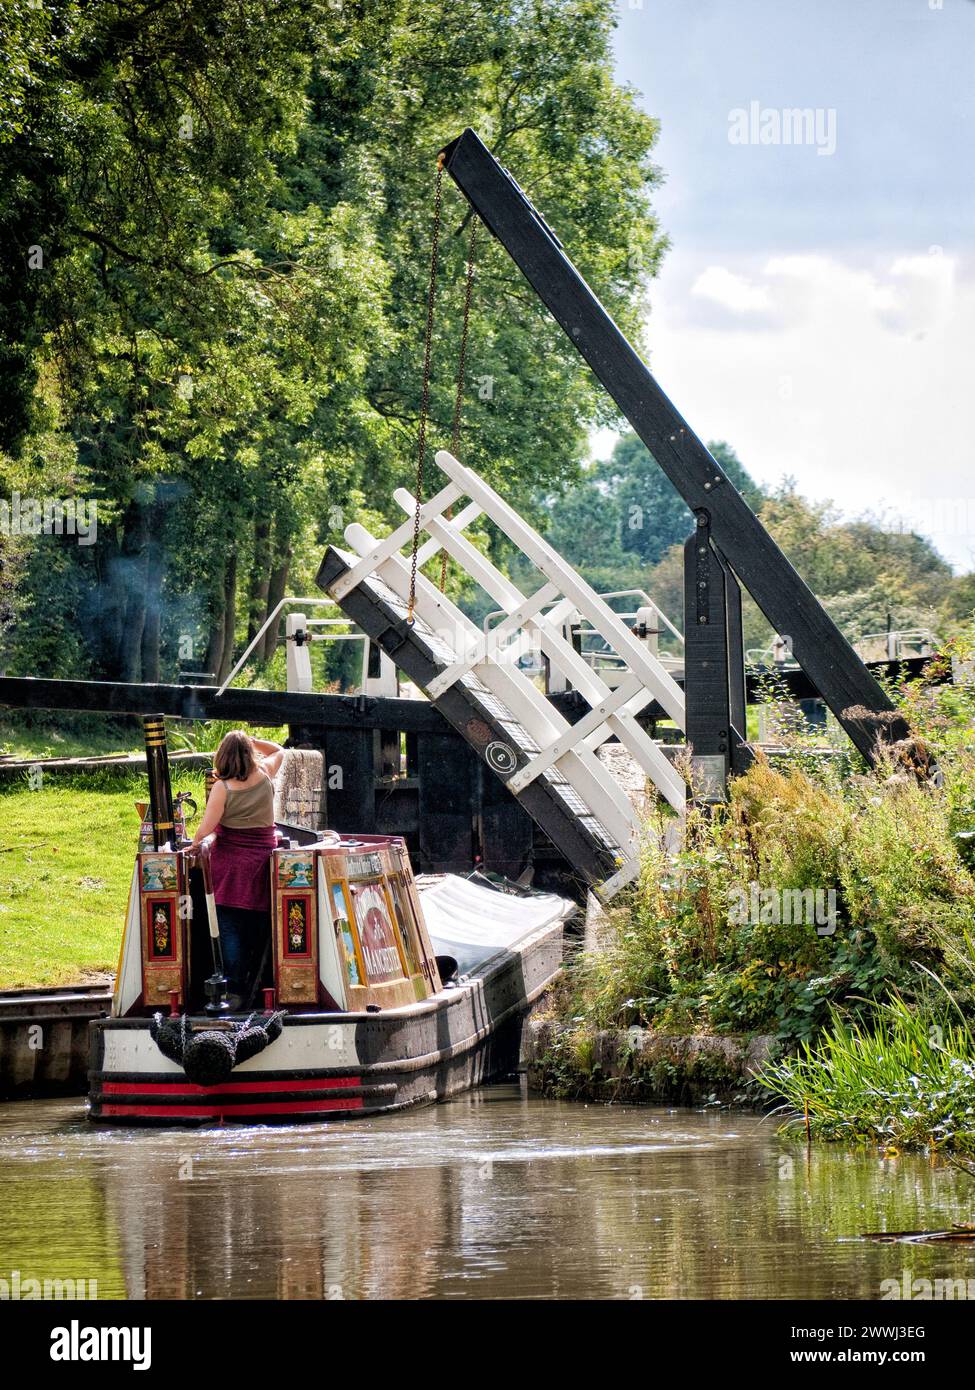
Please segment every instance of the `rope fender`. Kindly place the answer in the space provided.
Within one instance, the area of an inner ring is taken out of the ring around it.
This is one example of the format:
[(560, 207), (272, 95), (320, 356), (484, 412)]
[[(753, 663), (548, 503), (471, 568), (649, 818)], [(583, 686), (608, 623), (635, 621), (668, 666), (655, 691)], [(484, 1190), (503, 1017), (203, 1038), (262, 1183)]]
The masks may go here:
[(189, 1031), (186, 1015), (176, 1018), (164, 1017), (158, 1011), (152, 1018), (149, 1029), (150, 1035), (164, 1056), (182, 1066), (187, 1079), (200, 1086), (215, 1086), (226, 1081), (235, 1067), (261, 1052), (281, 1034), (287, 1010), (280, 1010), (268, 1015), (252, 1013), (246, 1020), (232, 1024), (229, 1030), (209, 1029), (197, 1032)]

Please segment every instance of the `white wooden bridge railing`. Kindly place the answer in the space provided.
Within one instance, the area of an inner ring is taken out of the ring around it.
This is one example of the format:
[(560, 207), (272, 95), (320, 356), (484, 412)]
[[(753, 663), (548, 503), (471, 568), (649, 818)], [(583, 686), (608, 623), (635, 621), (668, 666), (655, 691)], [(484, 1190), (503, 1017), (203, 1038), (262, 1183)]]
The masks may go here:
[[(684, 725), (684, 693), (658, 659), (560, 555), (481, 478), (444, 450), (435, 458), (448, 483), (420, 508), (420, 528), (428, 536), (419, 549), (415, 613), (426, 629), (437, 635), (440, 668), (426, 690), (433, 700), (471, 674), (504, 705), (525, 732), (525, 761), (505, 782), (515, 796), (544, 774), (565, 778), (594, 820), (604, 827), (619, 848), (620, 871), (601, 885), (601, 896), (608, 897), (638, 872), (641, 826), (635, 808), (597, 755), (600, 745), (615, 734), (670, 805), (681, 815), (686, 803), (686, 783), (634, 716), (654, 699), (681, 729)], [(328, 588), (338, 601), (373, 576), (405, 604), (409, 597), (410, 564), (400, 550), (412, 543), (415, 499), (403, 488), (394, 495), (408, 518), (384, 540), (378, 540), (355, 522), (344, 533), (358, 557)], [(441, 548), (465, 570), (507, 616), (486, 634), (418, 571)], [(542, 577), (541, 587), (527, 596), (464, 535), (465, 527), (485, 513), (520, 550)], [(580, 721), (571, 726), (515, 663), (527, 650), (540, 651), (593, 707)], [(629, 675), (612, 689), (564, 636), (566, 616), (575, 610), (625, 662)], [(444, 514), (466, 497), (470, 502), (451, 518)]]

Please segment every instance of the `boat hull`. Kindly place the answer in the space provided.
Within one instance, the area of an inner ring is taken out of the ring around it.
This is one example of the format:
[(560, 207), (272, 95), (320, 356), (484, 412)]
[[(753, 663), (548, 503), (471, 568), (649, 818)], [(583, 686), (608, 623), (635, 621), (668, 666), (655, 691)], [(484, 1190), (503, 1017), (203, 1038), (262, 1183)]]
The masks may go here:
[(457, 984), (415, 1005), (372, 1013), (291, 1013), (285, 1018), (283, 1032), (266, 1050), (236, 1068), (223, 1086), (203, 1087), (190, 1083), (180, 1067), (163, 1056), (150, 1036), (148, 1018), (99, 1019), (91, 1023), (90, 1118), (98, 1123), (130, 1125), (187, 1125), (216, 1123), (288, 1123), (365, 1117), (434, 1102), (507, 1073), (517, 1066), (522, 1023), (528, 1010), (555, 977), (562, 961), (563, 923), (556, 920), (491, 956)]

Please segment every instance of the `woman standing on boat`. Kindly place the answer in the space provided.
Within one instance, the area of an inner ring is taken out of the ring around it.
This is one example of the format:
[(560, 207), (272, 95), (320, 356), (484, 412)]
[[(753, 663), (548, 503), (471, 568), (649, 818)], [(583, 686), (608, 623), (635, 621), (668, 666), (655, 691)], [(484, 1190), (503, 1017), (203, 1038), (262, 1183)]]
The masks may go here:
[(217, 837), (210, 857), (225, 969), (231, 994), (239, 996), (237, 1007), (247, 1006), (254, 991), (266, 944), (270, 941), (270, 858), (277, 841), (274, 823), (274, 780), (283, 762), (284, 748), (271, 741), (252, 738), (240, 729), (227, 734), (220, 743), (214, 762), (216, 779), (194, 838), (196, 844), (213, 832)]

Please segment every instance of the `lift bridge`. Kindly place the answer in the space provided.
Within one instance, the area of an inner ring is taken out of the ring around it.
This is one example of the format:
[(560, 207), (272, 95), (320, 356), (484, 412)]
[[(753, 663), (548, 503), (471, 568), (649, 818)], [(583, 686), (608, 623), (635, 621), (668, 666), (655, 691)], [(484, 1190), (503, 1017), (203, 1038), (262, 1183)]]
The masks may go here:
[[(718, 464), (679, 413), (573, 264), (543, 214), (470, 128), (441, 151), (442, 164), (471, 208), (506, 251), (673, 483), (692, 513), (694, 528), (684, 547), (684, 690), (608, 606), (486, 482), (444, 450), (435, 456), (447, 483), (428, 502), (399, 492), (396, 499), (411, 518), (382, 541), (355, 524), (345, 532), (352, 555), (330, 547), (318, 575), (319, 584), (425, 693), (600, 895), (607, 899), (638, 872), (640, 828), (636, 811), (596, 754), (607, 738), (618, 738), (669, 805), (680, 815), (688, 793), (685, 780), (635, 717), (653, 700), (685, 734), (694, 780), (716, 790), (749, 762), (740, 583), (745, 585), (859, 750), (871, 760), (881, 743), (902, 743), (910, 737), (905, 721)], [(422, 529), (427, 538), (420, 562), (444, 550), (497, 602), (504, 616), (499, 628), (484, 634), (400, 554)], [(540, 586), (526, 596), (464, 536), (465, 527), (483, 513), (515, 544), (541, 578)], [(585, 699), (590, 710), (570, 727), (517, 666), (517, 657), (531, 641)], [(620, 657), (627, 674), (612, 684), (583, 661), (559, 623), (573, 607)], [(468, 503), (454, 521), (449, 512), (466, 497)]]
[[(565, 856), (604, 897), (610, 897), (638, 871), (641, 824), (633, 804), (597, 754), (601, 745), (615, 736), (678, 815), (683, 813), (687, 795), (686, 781), (634, 716), (654, 700), (681, 731), (685, 726), (684, 693), (659, 659), (608, 605), (482, 478), (443, 450), (435, 456), (447, 484), (419, 508), (419, 523), (428, 538), (418, 551), (413, 613), (410, 617), (411, 563), (399, 551), (413, 541), (416, 500), (403, 489), (395, 494), (409, 520), (381, 541), (354, 522), (344, 533), (355, 554), (328, 548), (317, 582), (426, 695), (540, 825)], [(442, 549), (499, 605), (505, 616), (499, 626), (485, 633), (419, 571), (421, 565)], [(527, 596), (477, 549), (463, 532), (481, 514), (489, 518), (521, 552), (541, 581)], [(582, 695), (591, 711), (572, 725), (558, 712), (519, 663), (535, 650)], [(626, 664), (628, 673), (613, 687), (585, 659), (566, 632), (566, 618), (579, 615)], [(448, 513), (466, 497), (469, 503), (452, 519)]]

